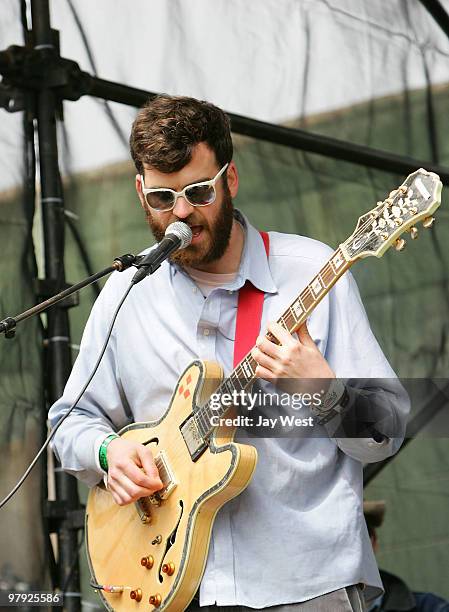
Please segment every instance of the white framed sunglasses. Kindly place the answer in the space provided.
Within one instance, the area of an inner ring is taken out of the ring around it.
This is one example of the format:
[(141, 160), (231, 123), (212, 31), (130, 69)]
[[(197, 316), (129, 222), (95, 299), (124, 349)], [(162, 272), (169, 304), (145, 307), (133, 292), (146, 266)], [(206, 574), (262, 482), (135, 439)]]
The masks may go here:
[(177, 192), (169, 188), (145, 188), (143, 175), (140, 176), (142, 192), (149, 207), (156, 212), (165, 212), (170, 211), (175, 207), (178, 197), (183, 196), (193, 207), (207, 206), (213, 203), (216, 198), (216, 193), (215, 184), (228, 167), (229, 163), (226, 163), (219, 171), (213, 179), (185, 186), (182, 191)]

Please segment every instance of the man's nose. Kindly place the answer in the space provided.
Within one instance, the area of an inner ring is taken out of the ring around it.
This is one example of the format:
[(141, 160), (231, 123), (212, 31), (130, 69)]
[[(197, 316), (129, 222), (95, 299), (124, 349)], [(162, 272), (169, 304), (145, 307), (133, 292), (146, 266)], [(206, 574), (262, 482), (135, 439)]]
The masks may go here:
[(192, 212), (193, 207), (183, 196), (179, 196), (176, 201), (175, 206), (172, 211), (174, 215), (180, 219), (183, 219), (189, 216)]

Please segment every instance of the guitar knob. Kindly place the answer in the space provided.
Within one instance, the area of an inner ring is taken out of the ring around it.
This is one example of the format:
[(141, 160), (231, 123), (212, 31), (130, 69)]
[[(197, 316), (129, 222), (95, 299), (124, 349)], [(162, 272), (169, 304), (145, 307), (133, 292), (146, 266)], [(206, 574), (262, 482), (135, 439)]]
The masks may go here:
[(149, 603), (155, 607), (159, 607), (162, 601), (161, 595), (158, 593), (154, 595), (151, 595), (149, 598)]
[(423, 227), (427, 228), (432, 228), (433, 225), (435, 221), (435, 218), (433, 217), (428, 217), (423, 220)]
[(147, 568), (147, 569), (151, 569), (153, 567), (154, 563), (154, 557), (151, 555), (144, 557), (141, 560), (141, 565)]
[(409, 231), (410, 231), (411, 238), (414, 240), (415, 239), (417, 239), (418, 235), (418, 229), (414, 226), (412, 226)]
[(173, 562), (168, 562), (170, 563), (163, 564), (162, 568), (162, 572), (168, 575), (169, 576), (173, 575), (173, 574), (175, 570), (175, 566)]
[(140, 602), (142, 598), (142, 591), (139, 587), (138, 589), (132, 590), (130, 593), (130, 597), (131, 599), (137, 601), (135, 602)]
[(395, 248), (398, 252), (403, 251), (406, 245), (406, 241), (404, 239), (400, 238), (396, 240), (395, 244)]

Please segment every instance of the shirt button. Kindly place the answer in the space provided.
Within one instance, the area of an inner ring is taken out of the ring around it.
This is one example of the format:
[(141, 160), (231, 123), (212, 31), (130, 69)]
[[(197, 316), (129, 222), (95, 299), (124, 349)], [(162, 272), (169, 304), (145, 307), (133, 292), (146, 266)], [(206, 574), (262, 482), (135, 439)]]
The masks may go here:
[(208, 336), (210, 334), (210, 330), (206, 328), (205, 328), (203, 332), (204, 337), (205, 336)]
[(233, 290), (228, 290), (228, 294), (232, 295), (234, 292)]

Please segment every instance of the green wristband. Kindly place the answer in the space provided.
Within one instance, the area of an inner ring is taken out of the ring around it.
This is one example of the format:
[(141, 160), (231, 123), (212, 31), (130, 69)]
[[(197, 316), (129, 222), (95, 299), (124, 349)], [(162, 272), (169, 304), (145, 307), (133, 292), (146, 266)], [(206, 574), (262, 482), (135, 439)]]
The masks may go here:
[(107, 448), (110, 442), (115, 439), (121, 437), (114, 433), (106, 437), (102, 443), (99, 450), (99, 462), (101, 467), (104, 471), (108, 471), (107, 452)]

